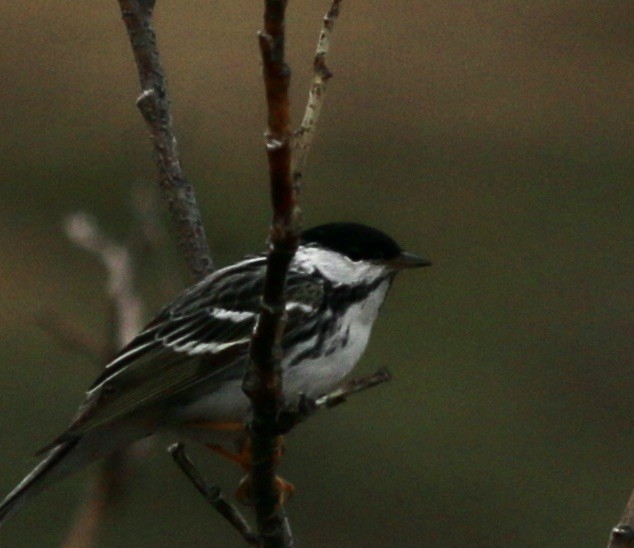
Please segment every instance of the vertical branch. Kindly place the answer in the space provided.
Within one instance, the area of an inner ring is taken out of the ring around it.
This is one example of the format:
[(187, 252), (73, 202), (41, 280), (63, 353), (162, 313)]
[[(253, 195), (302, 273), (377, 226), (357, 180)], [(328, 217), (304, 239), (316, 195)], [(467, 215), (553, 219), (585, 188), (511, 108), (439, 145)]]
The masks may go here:
[(330, 38), (335, 22), (339, 15), (342, 0), (332, 0), (332, 4), (323, 19), (323, 23), (318, 40), (313, 65), (313, 77), (311, 82), (307, 104), (300, 128), (296, 131), (293, 146), (292, 171), (293, 180), (297, 185), (301, 180), (311, 145), (316, 131), (316, 127), (319, 119), (328, 82), (333, 75), (326, 65), (326, 59), (330, 46)]
[(213, 270), (214, 267), (193, 188), (184, 175), (181, 167), (176, 138), (173, 130), (171, 113), (164, 73), (160, 58), (153, 26), (153, 10), (156, 0), (118, 0), (131, 44), (139, 75), (142, 92), (136, 103), (148, 126), (154, 147), (154, 154), (159, 172), (159, 182), (168, 202), (171, 215), (178, 237), (179, 245), (187, 260), (190, 271), (196, 279), (200, 279)]
[(293, 542), (285, 533), (285, 520), (279, 508), (279, 497), (275, 483), (276, 457), (280, 442), (277, 432), (277, 420), (283, 401), (280, 362), (282, 353), (280, 344), (285, 324), (285, 305), (284, 294), (287, 271), (298, 244), (300, 224), (300, 213), (297, 201), (297, 191), (291, 178), (291, 143), (289, 87), (290, 70), (285, 61), (284, 50), (286, 0), (265, 0), (264, 29), (258, 36), (263, 63), (263, 73), (268, 113), (268, 124), (266, 138), (273, 217), (269, 240), (269, 247), (261, 310), (251, 343), (249, 366), (243, 382), (243, 389), (252, 402), (253, 416), (250, 426), (253, 464), (252, 477), (252, 498), (254, 503), (258, 528), (264, 547), (288, 546)]
[(258, 35), (261, 54), (263, 61), (263, 73), (268, 115), (268, 125), (265, 137), (268, 158), (271, 195), (273, 210), (273, 222), (271, 241), (273, 248), (284, 248), (293, 253), (297, 245), (299, 218), (296, 189), (292, 186), (291, 169), (291, 130), (289, 90), (290, 78), (290, 69), (285, 61), (285, 17), (286, 0), (265, 0), (264, 29)]

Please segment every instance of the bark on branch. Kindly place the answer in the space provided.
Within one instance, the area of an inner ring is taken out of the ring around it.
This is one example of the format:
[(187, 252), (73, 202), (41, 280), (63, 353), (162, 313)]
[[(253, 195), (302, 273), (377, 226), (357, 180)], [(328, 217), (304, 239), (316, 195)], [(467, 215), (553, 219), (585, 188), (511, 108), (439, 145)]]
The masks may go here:
[(331, 5), (323, 20), (322, 28), (320, 32), (313, 62), (313, 77), (311, 82), (307, 104), (300, 128), (296, 131), (293, 146), (292, 168), (293, 180), (296, 184), (300, 183), (309, 153), (316, 131), (317, 124), (320, 116), (328, 81), (332, 78), (332, 73), (326, 65), (326, 59), (330, 46), (330, 38), (335, 22), (339, 15), (342, 0), (333, 0)]
[(300, 212), (297, 200), (297, 190), (291, 178), (291, 138), (289, 88), (290, 70), (285, 61), (285, 0), (265, 0), (264, 29), (259, 34), (268, 117), (266, 139), (273, 218), (269, 239), (269, 250), (260, 315), (252, 338), (249, 365), (243, 384), (243, 390), (252, 401), (253, 417), (249, 425), (252, 447), (253, 468), (252, 473), (252, 497), (255, 508), (258, 530), (264, 547), (286, 547), (293, 542), (287, 537), (275, 484), (276, 468), (275, 456), (278, 448), (277, 419), (283, 404), (282, 381), (280, 369), (281, 351), (281, 339), (285, 325), (285, 302), (284, 295), (287, 271), (298, 244), (300, 228)]
[(167, 200), (181, 250), (186, 258), (190, 270), (196, 280), (215, 270), (193, 188), (182, 172), (177, 142), (172, 125), (172, 119), (164, 72), (161, 62), (153, 26), (153, 10), (156, 0), (118, 0), (131, 44), (140, 80), (142, 93), (136, 102), (148, 126), (154, 148), (154, 154), (159, 173), (159, 183)]
[(246, 543), (251, 546), (260, 546), (259, 538), (252, 531), (247, 522), (238, 510), (223, 497), (219, 487), (210, 485), (204, 477), (189, 458), (185, 452), (183, 444), (178, 443), (169, 447), (168, 450), (175, 462), (196, 488), (220, 515), (229, 522), (232, 527), (240, 534)]
[[(391, 380), (391, 375), (385, 367), (371, 375), (349, 380), (336, 389), (313, 400), (305, 397), (301, 397), (298, 404), (285, 406), (280, 410), (276, 425), (276, 435), (285, 434), (320, 410), (333, 408), (347, 401), (348, 397), (377, 386)], [(217, 486), (210, 485), (186, 454), (182, 444), (175, 444), (168, 449), (177, 464), (196, 488), (207, 500), (241, 535), (248, 545), (261, 546), (261, 537), (253, 533), (245, 520), (237, 509), (225, 500)], [(281, 508), (281, 517), (285, 531), (285, 540), (287, 548), (295, 548), (287, 517)]]

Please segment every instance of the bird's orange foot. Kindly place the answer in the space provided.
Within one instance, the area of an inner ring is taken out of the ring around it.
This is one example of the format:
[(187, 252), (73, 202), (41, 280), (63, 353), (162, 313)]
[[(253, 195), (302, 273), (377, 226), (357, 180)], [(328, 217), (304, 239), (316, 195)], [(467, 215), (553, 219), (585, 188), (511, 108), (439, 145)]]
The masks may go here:
[(225, 459), (235, 463), (245, 470), (250, 471), (252, 467), (252, 458), (249, 444), (245, 443), (239, 452), (235, 453), (227, 449), (220, 445), (214, 444), (207, 444), (206, 447)]
[[(248, 438), (238, 453), (234, 453), (219, 445), (208, 445), (206, 446), (220, 456), (237, 464), (248, 473), (242, 479), (235, 494), (237, 500), (246, 505), (253, 506), (252, 485), (252, 456), (250, 440)], [(279, 504), (281, 505), (293, 495), (295, 490), (294, 486), (279, 476), (275, 477), (275, 487), (279, 497)], [(284, 450), (281, 436), (276, 439), (276, 447), (274, 457), (274, 462), (278, 463)]]
[[(235, 495), (238, 501), (247, 506), (253, 506), (252, 485), (252, 476), (250, 472), (241, 479)], [(294, 485), (279, 476), (275, 476), (275, 488), (278, 495), (278, 505), (284, 504), (288, 499), (292, 497), (295, 491)]]

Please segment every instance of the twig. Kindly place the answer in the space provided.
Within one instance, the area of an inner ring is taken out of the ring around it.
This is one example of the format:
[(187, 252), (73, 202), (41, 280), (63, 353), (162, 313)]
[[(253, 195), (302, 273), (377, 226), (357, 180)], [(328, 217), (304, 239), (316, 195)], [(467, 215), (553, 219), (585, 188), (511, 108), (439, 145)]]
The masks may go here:
[(392, 376), (386, 368), (382, 368), (371, 375), (349, 380), (336, 389), (313, 400), (302, 395), (298, 403), (286, 406), (281, 411), (278, 420), (279, 433), (283, 434), (287, 433), (296, 426), (312, 416), (317, 411), (323, 409), (329, 409), (346, 402), (348, 397), (387, 382), (391, 380)]
[(630, 548), (634, 547), (634, 491), (633, 491), (626, 506), (622, 517), (618, 525), (611, 530), (610, 539), (608, 544), (608, 548)]
[(285, 61), (284, 53), (286, 0), (265, 0), (264, 30), (258, 34), (263, 64), (263, 72), (268, 114), (268, 127), (266, 138), (273, 215), (261, 309), (251, 342), (249, 365), (243, 383), (243, 390), (252, 402), (253, 417), (249, 425), (252, 448), (252, 498), (256, 514), (258, 530), (264, 547), (287, 547), (292, 541), (285, 533), (284, 521), (279, 508), (279, 495), (275, 487), (276, 451), (279, 446), (277, 435), (277, 418), (282, 405), (282, 382), (280, 370), (281, 340), (285, 324), (285, 307), (284, 294), (287, 271), (298, 244), (300, 225), (300, 213), (297, 201), (297, 191), (291, 178), (291, 144), (289, 86), (290, 70)]
[(316, 409), (327, 408), (331, 408), (345, 402), (347, 397), (389, 381), (393, 378), (387, 368), (382, 368), (373, 374), (368, 376), (355, 379), (351, 379), (338, 388), (329, 393), (319, 397), (315, 401), (315, 405)]
[(197, 280), (202, 278), (214, 269), (214, 267), (193, 188), (184, 175), (181, 167), (176, 138), (172, 126), (172, 119), (164, 73), (160, 58), (153, 26), (153, 10), (156, 0), (118, 0), (130, 40), (140, 79), (142, 93), (138, 99), (137, 104), (149, 128), (154, 147), (154, 154), (159, 172), (159, 181), (168, 202), (171, 215), (179, 241), (179, 245), (187, 260), (190, 271)]
[[(110, 300), (110, 332), (106, 346), (102, 351), (101, 361), (107, 361), (116, 350), (128, 342), (141, 328), (142, 309), (140, 299), (134, 289), (132, 260), (127, 248), (114, 242), (102, 233), (94, 219), (83, 213), (78, 213), (68, 217), (65, 223), (66, 234), (75, 244), (92, 253), (101, 261), (107, 271), (107, 290)], [(95, 545), (99, 527), (108, 508), (118, 499), (121, 492), (121, 483), (126, 463), (125, 452), (116, 452), (104, 462), (72, 524), (64, 544), (64, 548), (84, 548)]]
[(194, 465), (185, 452), (183, 444), (179, 443), (169, 446), (168, 450), (176, 463), (197, 489), (205, 498), (218, 512), (223, 517), (239, 532), (248, 545), (259, 546), (260, 544), (258, 537), (254, 534), (246, 521), (237, 508), (228, 502), (223, 496), (219, 487), (209, 485), (207, 481)]
[[(313, 400), (302, 397), (298, 406), (289, 406), (282, 410), (278, 426), (285, 433), (314, 414), (318, 410), (332, 408), (346, 401), (348, 397), (391, 380), (391, 375), (386, 368), (381, 368), (374, 374), (364, 377), (349, 380), (338, 388)], [(178, 443), (171, 446), (168, 450), (181, 469), (199, 491), (208, 501), (243, 537), (247, 543), (259, 546), (258, 537), (253, 534), (246, 521), (235, 507), (223, 498), (218, 487), (210, 485), (188, 457), (185, 452), (183, 444)], [(291, 548), (295, 546), (290, 527), (290, 523), (282, 507), (280, 511), (285, 542), (287, 547)]]
[(141, 305), (140, 300), (133, 288), (131, 258), (127, 249), (106, 237), (98, 227), (95, 220), (85, 213), (76, 213), (68, 217), (65, 223), (65, 230), (67, 235), (72, 242), (95, 255), (102, 263), (106, 269), (108, 275), (107, 292), (111, 300), (115, 317), (112, 323), (116, 328), (116, 333), (113, 345), (119, 348), (126, 344), (137, 334), (141, 327)]
[[(300, 403), (296, 406), (288, 406), (281, 410), (277, 425), (280, 432), (285, 434), (297, 425), (313, 415), (318, 410), (332, 408), (346, 401), (348, 397), (391, 380), (391, 375), (386, 368), (381, 368), (374, 374), (364, 377), (349, 380), (338, 388), (313, 400), (304, 397), (300, 397)], [(169, 451), (177, 464), (198, 490), (208, 501), (243, 537), (247, 543), (256, 546), (260, 545), (258, 538), (251, 530), (246, 521), (236, 508), (223, 498), (220, 489), (216, 486), (210, 485), (186, 454), (182, 443), (178, 443), (169, 447)], [(295, 545), (287, 515), (282, 506), (280, 510), (281, 528), (285, 548), (294, 548)]]
[(319, 35), (313, 65), (313, 74), (307, 104), (300, 128), (295, 133), (295, 138), (293, 144), (293, 151), (292, 168), (293, 180), (297, 185), (301, 180), (306, 163), (309, 150), (312, 144), (321, 111), (328, 82), (333, 75), (326, 65), (326, 58), (330, 45), (330, 38), (335, 22), (339, 15), (342, 0), (333, 0), (330, 8), (323, 19), (323, 25)]

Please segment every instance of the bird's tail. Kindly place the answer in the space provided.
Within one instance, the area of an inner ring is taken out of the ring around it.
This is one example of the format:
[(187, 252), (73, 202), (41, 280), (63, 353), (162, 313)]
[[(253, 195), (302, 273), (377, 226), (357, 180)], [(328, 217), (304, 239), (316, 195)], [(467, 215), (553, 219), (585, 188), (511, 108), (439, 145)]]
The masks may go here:
[(80, 439), (72, 439), (59, 444), (50, 450), (45, 457), (6, 497), (0, 504), (0, 527), (6, 519), (24, 505), (28, 500), (54, 481), (64, 476), (74, 469), (65, 462), (71, 456)]
[(149, 434), (132, 420), (118, 425), (108, 425), (107, 430), (97, 429), (78, 437), (60, 438), (59, 442), (48, 449), (43, 459), (18, 485), (0, 504), (0, 526), (11, 515), (23, 506), (26, 502), (51, 484), (95, 461), (112, 453), (119, 448), (124, 447)]

